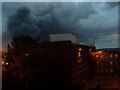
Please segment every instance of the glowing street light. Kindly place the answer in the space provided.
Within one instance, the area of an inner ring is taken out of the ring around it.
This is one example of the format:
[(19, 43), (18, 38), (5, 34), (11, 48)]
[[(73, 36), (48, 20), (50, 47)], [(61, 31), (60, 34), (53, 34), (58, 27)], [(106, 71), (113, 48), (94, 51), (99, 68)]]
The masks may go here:
[(79, 48), (79, 52), (80, 51), (83, 49)]
[(2, 65), (5, 65), (5, 63), (6, 62), (2, 61)]
[(25, 55), (28, 56), (28, 54)]
[(6, 63), (7, 66), (9, 63)]

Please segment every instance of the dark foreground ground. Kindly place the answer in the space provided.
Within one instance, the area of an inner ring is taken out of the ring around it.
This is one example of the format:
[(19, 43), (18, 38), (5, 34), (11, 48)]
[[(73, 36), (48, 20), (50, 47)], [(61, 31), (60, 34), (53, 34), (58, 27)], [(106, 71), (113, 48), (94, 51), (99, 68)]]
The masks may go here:
[(88, 79), (87, 85), (86, 83), (87, 88), (95, 88), (96, 86), (100, 86), (104, 89), (101, 90), (120, 90), (120, 76), (95, 76), (95, 77), (89, 80)]

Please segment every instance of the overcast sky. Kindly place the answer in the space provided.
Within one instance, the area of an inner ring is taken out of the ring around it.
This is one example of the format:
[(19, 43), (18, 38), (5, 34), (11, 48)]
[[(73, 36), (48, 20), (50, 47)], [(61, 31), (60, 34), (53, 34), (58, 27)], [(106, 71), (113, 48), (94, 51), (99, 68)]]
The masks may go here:
[[(39, 37), (39, 35), (43, 38), (47, 37), (50, 33), (61, 33), (72, 32), (76, 34), (79, 42), (85, 42), (83, 43), (95, 41), (96, 43), (96, 47), (99, 48), (111, 48), (118, 47), (118, 10), (117, 3), (107, 3), (103, 2), (99, 3), (91, 2), (82, 3), (84, 2), (69, 3), (71, 2), (64, 3), (66, 2), (60, 3), (40, 3), (42, 2), (36, 3), (32, 2), (32, 3), (25, 2), (21, 3), (7, 2), (3, 2), (2, 5), (2, 11), (3, 15), (2, 18), (2, 22), (3, 32), (9, 32), (10, 36), (9, 35), (5, 33), (3, 36), (3, 43), (10, 41), (10, 37), (24, 34), (33, 36), (34, 38)], [(21, 13), (27, 17), (21, 18), (20, 19), (21, 14)]]
[[(112, 47), (110, 48), (118, 47), (118, 10), (116, 3), (104, 3), (107, 2), (118, 2), (119, 0), (1, 0), (3, 2), (3, 6), (0, 1), (0, 48), (2, 45), (1, 46), (2, 34), (2, 29), (5, 34), (3, 34), (3, 42), (6, 47), (6, 43), (10, 42), (10, 37), (6, 32), (10, 32), (9, 28), (12, 28), (13, 30), (11, 33), (11, 35), (16, 34), (22, 34), (22, 32), (26, 33), (24, 34), (30, 34), (31, 36), (31, 30), (33, 33), (33, 30), (36, 31), (34, 34), (44, 36), (44, 34), (64, 32), (73, 32), (77, 34), (79, 42), (83, 42), (84, 40), (88, 42), (89, 41), (95, 40), (96, 42), (96, 47), (99, 48), (107, 48)], [(23, 10), (24, 12), (25, 8), (19, 9), (24, 6), (28, 8), (26, 10), (30, 11), (27, 15), (30, 17), (26, 19), (28, 20), (27, 21), (31, 21), (33, 23), (27, 23), (27, 22), (23, 20), (22, 19), (19, 27), (15, 25), (17, 20), (18, 22), (19, 20), (19, 18), (16, 19), (15, 17), (18, 17), (20, 13), (19, 14), (20, 11), (16, 9), (18, 9)], [(84, 2), (92, 2), (96, 1), (97, 2), (101, 2), (103, 1), (103, 3), (55, 3), (48, 4), (48, 3), (40, 3), (40, 2), (40, 1), (43, 2), (53, 1), (58, 2), (67, 2), (71, 1), (73, 2), (77, 1)], [(29, 32), (23, 31), (25, 29), (23, 27), (25, 26), (27, 28), (33, 28), (31, 29), (27, 29)], [(13, 26), (12, 26), (8, 28), (7, 25), (11, 25), (13, 22)], [(1, 77), (0, 79), (0, 89), (2, 85), (1, 82)], [(24, 2), (22, 3), (11, 3), (13, 2)], [(25, 2), (32, 2), (34, 3), (23, 3)], [(20, 28), (21, 27), (24, 29), (22, 30), (20, 30)], [(2, 75), (0, 71), (0, 73), (0, 78)], [(35, 3), (34, 2), (39, 2), (39, 3)], [(2, 17), (2, 13), (3, 11), (3, 15)], [(22, 22), (25, 24), (21, 24)], [(7, 2), (12, 2), (10, 3)], [(42, 25), (40, 24), (43, 23)], [(19, 31), (17, 30), (18, 29), (19, 29)], [(9, 20), (9, 24), (8, 22)], [(2, 28), (3, 26), (3, 30)], [(15, 33), (14, 31), (15, 29)]]
[(0, 1), (5, 2), (118, 2), (120, 0), (0, 0)]

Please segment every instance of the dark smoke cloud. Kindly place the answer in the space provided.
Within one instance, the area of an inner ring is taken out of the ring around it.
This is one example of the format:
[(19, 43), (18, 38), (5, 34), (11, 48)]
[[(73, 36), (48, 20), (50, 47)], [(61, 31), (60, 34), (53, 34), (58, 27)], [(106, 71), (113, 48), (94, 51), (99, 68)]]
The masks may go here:
[[(4, 3), (3, 7), (4, 13), (3, 11), (4, 21), (7, 20), (8, 20), (7, 25), (7, 31), (10, 33), (11, 37), (17, 36), (20, 35), (29, 35), (35, 38), (40, 37), (43, 39), (41, 40), (46, 40), (51, 33), (68, 33), (72, 32), (76, 34), (77, 34), (78, 41), (82, 42), (83, 41), (95, 41), (95, 40), (101, 43), (101, 45), (98, 42), (98, 47), (103, 46), (105, 45), (106, 41), (110, 41), (111, 34), (117, 32), (117, 19), (118, 21), (117, 14), (117, 7), (115, 3), (97, 3), (83, 2), (77, 3), (79, 2), (73, 3), (68, 2), (58, 3), (52, 3), (54, 2), (48, 3), (49, 2), (44, 3), (40, 2), (41, 3)], [(11, 10), (11, 14), (7, 14), (10, 12)], [(112, 43), (111, 46), (114, 46)], [(15, 8), (16, 6), (16, 10)]]
[(107, 5), (108, 3), (108, 8), (113, 8), (117, 6), (118, 6), (119, 2), (106, 2)]
[[(87, 18), (92, 14), (97, 12), (93, 9), (92, 4), (88, 3), (78, 3), (80, 4), (74, 3), (42, 3), (40, 4), (36, 4), (36, 7), (30, 10), (30, 9), (26, 7), (22, 7), (17, 10), (15, 14), (11, 17), (9, 17), (7, 26), (11, 36), (14, 37), (14, 36), (25, 35), (29, 35), (35, 38), (40, 36), (42, 39), (46, 39), (49, 35), (51, 33), (63, 33), (70, 32), (77, 33), (79, 29), (81, 28), (77, 26), (78, 21), (82, 18)], [(83, 33), (79, 33), (78, 37), (79, 36), (83, 35)], [(44, 4), (44, 6), (41, 5)]]
[(33, 37), (36, 38), (40, 35), (40, 29), (37, 24), (37, 22), (31, 14), (31, 11), (26, 7), (22, 7), (18, 9), (14, 16), (10, 17), (9, 17), (7, 25), (7, 29), (12, 37), (24, 35), (28, 35)]

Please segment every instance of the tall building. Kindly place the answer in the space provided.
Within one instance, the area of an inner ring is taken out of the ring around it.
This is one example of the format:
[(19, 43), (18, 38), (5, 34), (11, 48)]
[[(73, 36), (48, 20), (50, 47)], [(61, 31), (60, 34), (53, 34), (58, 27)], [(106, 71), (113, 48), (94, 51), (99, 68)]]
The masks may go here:
[(39, 47), (44, 48), (48, 50), (54, 51), (55, 53), (56, 54), (52, 56), (55, 56), (55, 60), (51, 60), (54, 61), (55, 61), (55, 67), (56, 71), (55, 71), (57, 74), (55, 80), (56, 81), (57, 78), (57, 82), (55, 82), (55, 84), (56, 86), (61, 87), (67, 87), (71, 88), (82, 87), (84, 84), (85, 86), (85, 80), (86, 82), (87, 78), (89, 78), (94, 75), (95, 68), (93, 63), (90, 57), (90, 53), (94, 51), (95, 51), (95, 47), (91, 46), (87, 46), (73, 43), (72, 41), (58, 41), (60, 42), (56, 41), (58, 42), (49, 42), (41, 43), (40, 42)]
[[(31, 82), (32, 81), (32, 85), (31, 83), (29, 85), (31, 86), (35, 84), (35, 87), (39, 85), (39, 87), (45, 86), (59, 88), (81, 88), (86, 86), (86, 83), (87, 79), (88, 79), (95, 75), (95, 66), (93, 61), (90, 55), (91, 55), (91, 52), (95, 52), (96, 49), (95, 46), (82, 45), (77, 43), (76, 42), (76, 35), (72, 34), (59, 34), (55, 35), (51, 34), (50, 37), (50, 42), (42, 42), (35, 44), (32, 49), (29, 49), (27, 53), (25, 51), (25, 53), (23, 52), (21, 56), (17, 57), (18, 61), (20, 57), (27, 58), (31, 61), (32, 60), (34, 60), (33, 63), (31, 62), (33, 65), (33, 67), (38, 66), (35, 70), (35, 75), (36, 75), (33, 80), (30, 78)], [(35, 60), (40, 61), (36, 66), (36, 62), (34, 65)], [(32, 73), (31, 76), (34, 76), (34, 73)], [(19, 52), (17, 49), (17, 53)], [(39, 67), (40, 64), (40, 68), (38, 68)], [(35, 82), (33, 82), (34, 79)], [(28, 78), (29, 80), (29, 75)], [(35, 57), (34, 55), (35, 53)], [(42, 66), (41, 64), (42, 62)], [(19, 80), (18, 81), (19, 83)]]

